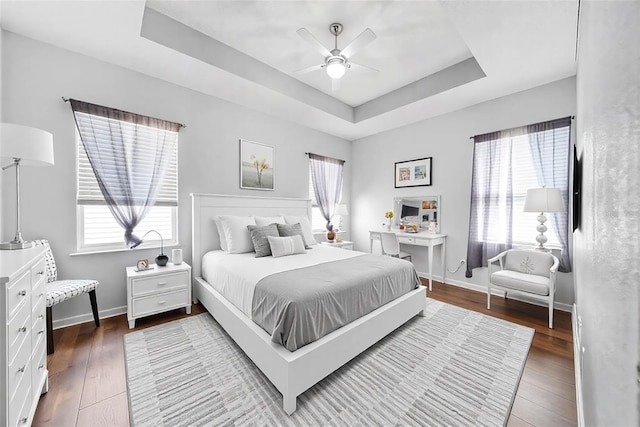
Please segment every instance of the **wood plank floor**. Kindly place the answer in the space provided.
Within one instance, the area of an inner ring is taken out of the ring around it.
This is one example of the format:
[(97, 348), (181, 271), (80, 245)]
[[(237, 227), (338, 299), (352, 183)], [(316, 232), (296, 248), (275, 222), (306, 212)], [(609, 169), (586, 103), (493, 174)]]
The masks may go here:
[[(123, 335), (129, 332), (126, 315), (101, 320), (101, 328), (95, 328), (93, 322), (61, 329), (54, 331), (55, 354), (48, 356), (50, 385), (49, 392), (41, 397), (33, 426), (80, 427), (116, 427), (129, 425), (124, 358)], [(534, 328), (536, 332), (508, 423), (511, 427), (528, 426), (577, 426), (571, 324), (570, 313), (555, 311), (554, 330), (547, 329), (547, 308), (496, 297), (492, 297), (492, 311), (486, 310), (486, 294), (434, 282), (433, 289), (428, 295), (435, 299)], [(184, 310), (178, 310), (138, 320), (136, 330), (185, 317)], [(193, 306), (192, 315), (205, 311), (201, 305)]]

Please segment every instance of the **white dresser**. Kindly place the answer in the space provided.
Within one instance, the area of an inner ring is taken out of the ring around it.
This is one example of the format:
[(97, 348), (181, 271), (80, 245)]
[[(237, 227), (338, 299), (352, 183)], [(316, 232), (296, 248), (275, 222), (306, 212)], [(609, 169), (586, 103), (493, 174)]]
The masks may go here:
[(45, 290), (46, 272), (44, 255), (46, 250), (43, 246), (28, 249), (7, 251), (0, 251), (0, 285), (5, 288), (0, 297), (0, 310), (6, 326), (0, 332), (0, 342), (3, 346), (0, 356), (0, 382), (1, 392), (0, 425), (21, 427), (31, 425), (40, 396), (48, 390), (48, 377), (46, 353), (46, 324), (45, 315), (46, 299)]

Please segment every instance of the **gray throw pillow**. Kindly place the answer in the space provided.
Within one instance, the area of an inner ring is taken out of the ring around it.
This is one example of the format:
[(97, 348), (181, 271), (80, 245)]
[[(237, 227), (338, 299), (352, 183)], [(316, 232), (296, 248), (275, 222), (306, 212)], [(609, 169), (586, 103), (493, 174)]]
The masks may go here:
[(301, 223), (297, 223), (295, 224), (276, 224), (278, 232), (280, 237), (288, 237), (298, 235), (300, 235), (306, 249), (312, 249), (307, 243), (303, 233)]
[(279, 233), (276, 224), (269, 224), (271, 225), (264, 226), (248, 225), (247, 228), (249, 231), (256, 255), (256, 257), (264, 257), (273, 255), (269, 243), (268, 236), (279, 237)]

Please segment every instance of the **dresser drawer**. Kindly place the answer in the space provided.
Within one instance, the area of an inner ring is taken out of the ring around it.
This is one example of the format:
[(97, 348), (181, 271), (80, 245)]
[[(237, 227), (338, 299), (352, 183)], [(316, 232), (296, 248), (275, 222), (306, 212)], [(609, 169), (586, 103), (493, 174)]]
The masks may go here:
[[(31, 375), (32, 387), (31, 385), (32, 394), (37, 395), (42, 393), (40, 388), (43, 381), (43, 377), (46, 373), (46, 355), (45, 346), (41, 345), (40, 347), (34, 351), (31, 368), (32, 368), (32, 377)], [(41, 344), (44, 344), (45, 340), (41, 339)]]
[(31, 273), (32, 283), (36, 286), (37, 282), (41, 280), (44, 281), (46, 278), (46, 268), (45, 259), (43, 258), (37, 262), (31, 269)]
[[(31, 315), (29, 304), (22, 304), (20, 308), (16, 314), (8, 324), (8, 332), (7, 334), (9, 346), (9, 356), (8, 360), (10, 364), (14, 359), (19, 350), (25, 341), (29, 341), (29, 337), (31, 332), (31, 324), (30, 313)], [(31, 346), (30, 341), (26, 345)]]
[(13, 317), (16, 312), (24, 302), (27, 302), (27, 306), (29, 305), (31, 290), (30, 272), (27, 272), (18, 279), (7, 289), (7, 322)]
[(152, 294), (179, 289), (187, 288), (189, 285), (189, 272), (186, 271), (180, 272), (142, 278), (134, 278), (132, 281), (132, 296), (134, 297)]
[(31, 302), (32, 308), (36, 306), (42, 301), (46, 301), (46, 282), (45, 278), (39, 278), (37, 283), (35, 281), (32, 291), (31, 298)]
[(45, 322), (46, 310), (45, 312), (46, 306), (46, 298), (42, 298), (37, 301), (37, 305), (35, 305), (31, 315), (32, 323), (34, 331), (35, 329), (35, 325), (40, 322)]
[[(14, 395), (19, 392), (18, 387), (19, 384), (25, 377), (30, 387), (31, 379), (31, 367), (30, 363), (31, 355), (31, 344), (30, 340), (25, 340), (17, 353), (15, 358), (12, 363), (9, 364), (8, 373), (8, 389), (12, 399), (13, 399)], [(11, 393), (15, 390), (15, 392)]]
[(34, 314), (32, 315), (37, 319), (33, 324), (31, 332), (32, 353), (36, 354), (38, 347), (44, 347), (46, 340), (46, 323), (43, 312), (42, 318), (40, 318)]
[(133, 301), (132, 313), (134, 317), (139, 317), (176, 308), (184, 307), (190, 304), (187, 288), (182, 290), (174, 291), (151, 296), (134, 298)]
[(17, 385), (15, 393), (10, 401), (8, 413), (9, 426), (15, 426), (20, 427), (27, 426), (27, 423), (32, 400), (31, 399), (31, 384), (29, 376), (24, 376)]

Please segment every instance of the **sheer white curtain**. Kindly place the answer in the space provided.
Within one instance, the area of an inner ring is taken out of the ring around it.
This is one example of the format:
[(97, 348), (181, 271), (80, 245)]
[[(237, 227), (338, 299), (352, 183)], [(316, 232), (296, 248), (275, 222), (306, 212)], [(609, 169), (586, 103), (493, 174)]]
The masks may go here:
[(343, 183), (343, 170), (345, 161), (312, 153), (308, 153), (309, 157), (315, 197), (322, 215), (326, 219), (326, 229), (331, 229), (331, 219), (334, 215), (335, 209), (341, 195)]
[[(176, 148), (179, 124), (71, 99), (71, 103), (77, 128), (88, 158), (105, 201), (116, 221), (125, 231), (124, 238), (126, 245), (140, 243), (140, 239), (133, 235), (133, 231), (156, 201), (170, 155)], [(177, 204), (177, 200), (168, 202)]]
[(570, 132), (571, 118), (566, 118), (482, 135), (474, 137), (474, 158), (472, 178), (471, 207), (466, 276), (471, 278), (473, 268), (486, 266), (488, 259), (516, 244), (525, 245), (535, 243), (536, 214), (522, 212), (527, 189), (541, 187), (560, 188), (567, 212), (551, 214), (550, 229), (547, 233), (550, 243), (561, 249), (561, 263), (559, 271), (567, 272), (571, 270), (568, 248), (568, 213)]

